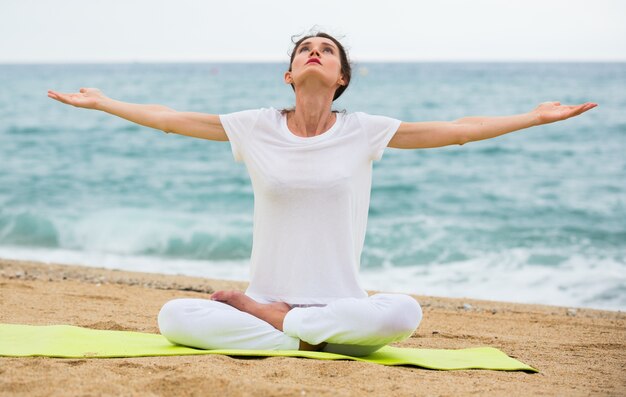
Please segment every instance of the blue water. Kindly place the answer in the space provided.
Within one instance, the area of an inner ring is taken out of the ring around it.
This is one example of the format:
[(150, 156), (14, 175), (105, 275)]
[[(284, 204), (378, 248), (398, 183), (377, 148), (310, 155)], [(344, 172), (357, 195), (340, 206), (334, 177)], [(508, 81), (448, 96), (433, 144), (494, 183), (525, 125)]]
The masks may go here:
[[(408, 121), (454, 120), (466, 116), (498, 116), (527, 112), (546, 100), (571, 104), (593, 101), (600, 106), (576, 118), (461, 146), (416, 150), (387, 149), (381, 162), (375, 163), (369, 223), (362, 260), (362, 283), (367, 288), (429, 295), (476, 298), (617, 310), (626, 310), (626, 63), (489, 63), (356, 64), (351, 85), (335, 108), (386, 115)], [(0, 257), (243, 280), (247, 279), (252, 233), (253, 194), (245, 166), (233, 161), (228, 142), (216, 142), (163, 133), (101, 112), (69, 107), (46, 97), (48, 88), (71, 93), (82, 87), (97, 87), (110, 97), (127, 102), (161, 104), (180, 110), (219, 114), (256, 107), (284, 107), (293, 105), (293, 91), (281, 81), (286, 64), (107, 64), (98, 65), (0, 65)]]

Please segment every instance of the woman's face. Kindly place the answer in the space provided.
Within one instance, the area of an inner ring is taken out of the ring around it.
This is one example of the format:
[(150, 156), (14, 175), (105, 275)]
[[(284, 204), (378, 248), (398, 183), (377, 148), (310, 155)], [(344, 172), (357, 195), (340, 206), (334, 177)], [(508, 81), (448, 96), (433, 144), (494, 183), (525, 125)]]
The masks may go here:
[(285, 82), (288, 84), (293, 84), (297, 87), (302, 84), (311, 79), (319, 81), (333, 90), (344, 84), (341, 72), (341, 63), (339, 51), (333, 41), (322, 37), (311, 37), (303, 41), (296, 49), (295, 55), (291, 67), (291, 72), (285, 72)]

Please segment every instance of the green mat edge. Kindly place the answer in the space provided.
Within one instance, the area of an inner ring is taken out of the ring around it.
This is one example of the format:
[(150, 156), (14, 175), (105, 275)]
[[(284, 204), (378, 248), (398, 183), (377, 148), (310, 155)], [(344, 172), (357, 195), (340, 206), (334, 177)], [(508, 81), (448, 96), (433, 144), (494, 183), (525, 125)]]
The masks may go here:
[[(398, 366), (403, 365), (443, 371), (484, 369), (502, 371), (522, 371), (534, 373), (538, 373), (538, 370), (508, 355), (497, 348), (486, 346), (456, 349), (410, 348), (402, 348), (390, 346), (386, 346), (368, 356), (362, 357), (348, 356), (334, 353), (314, 351), (288, 350), (258, 350), (226, 349), (206, 350), (180, 345), (170, 344), (171, 352), (124, 355), (91, 355), (87, 354), (75, 355), (39, 354), (35, 353), (27, 354), (5, 354), (0, 351), (0, 357), (45, 357), (65, 359), (95, 359), (176, 356), (218, 354), (230, 356), (263, 357), (297, 357), (326, 360), (346, 360), (366, 362), (382, 365)], [(442, 368), (433, 367), (423, 364), (415, 364), (403, 362), (381, 363), (374, 356), (406, 349), (432, 351), (455, 351), (478, 350), (488, 350), (503, 355), (509, 359), (516, 362), (516, 366), (512, 366), (508, 368), (487, 368), (479, 366), (474, 367)], [(0, 323), (0, 334), (4, 326), (24, 326), (36, 328), (67, 328), (79, 330), (110, 332), (122, 332), (128, 334), (133, 334), (144, 337), (149, 336), (159, 340), (164, 340), (169, 343), (162, 335), (158, 334), (124, 330), (102, 330), (64, 324), (52, 325), (36, 325)]]

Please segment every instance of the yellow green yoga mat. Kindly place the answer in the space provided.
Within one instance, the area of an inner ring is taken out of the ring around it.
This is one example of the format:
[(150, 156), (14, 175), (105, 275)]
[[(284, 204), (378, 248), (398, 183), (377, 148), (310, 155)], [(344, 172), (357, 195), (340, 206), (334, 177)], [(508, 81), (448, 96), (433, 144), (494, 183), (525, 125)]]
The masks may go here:
[(220, 354), (232, 356), (278, 356), (301, 357), (328, 360), (347, 359), (387, 365), (409, 365), (438, 370), (481, 369), (539, 372), (535, 369), (508, 356), (500, 350), (490, 347), (467, 348), (458, 350), (402, 348), (387, 346), (365, 357), (355, 357), (332, 353), (290, 350), (205, 350), (186, 347), (172, 344), (162, 336), (158, 334), (124, 331), (97, 330), (67, 325), (36, 326), (13, 324), (0, 324), (0, 356), (16, 357), (35, 356), (67, 358), (109, 358), (176, 355)]

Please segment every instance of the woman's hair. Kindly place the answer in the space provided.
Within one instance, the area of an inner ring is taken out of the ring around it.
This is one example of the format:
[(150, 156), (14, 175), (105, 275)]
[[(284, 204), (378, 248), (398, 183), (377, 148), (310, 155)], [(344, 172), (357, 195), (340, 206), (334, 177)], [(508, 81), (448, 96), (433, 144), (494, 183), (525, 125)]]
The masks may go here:
[[(292, 36), (292, 42), (294, 46), (291, 52), (289, 67), (288, 71), (292, 71), (292, 64), (295, 57), (298, 46), (306, 39), (314, 37), (319, 37), (326, 38), (334, 42), (339, 51), (341, 66), (341, 72), (343, 75), (345, 85), (338, 87), (334, 94), (333, 101), (340, 97), (347, 88), (350, 82), (351, 78), (352, 67), (346, 51), (343, 45), (339, 41), (329, 34), (322, 32), (316, 32), (318, 33), (309, 34), (302, 37), (296, 41), (293, 40), (300, 35)], [(284, 113), (294, 109), (282, 109), (283, 114)], [(293, 90), (296, 91), (293, 82), (291, 85)]]

